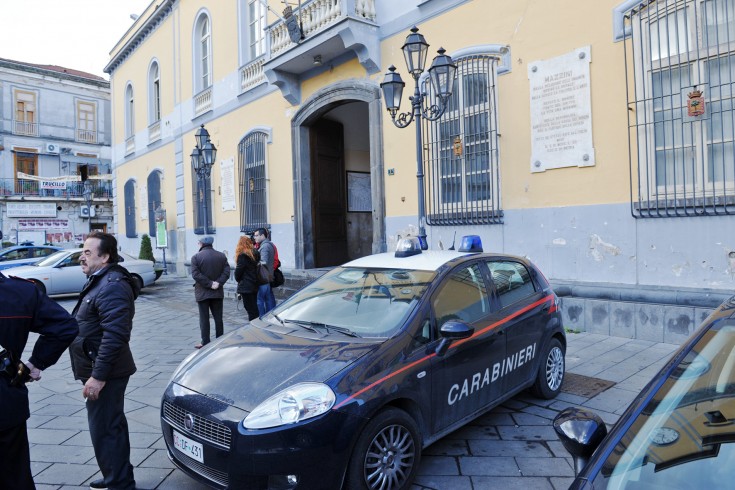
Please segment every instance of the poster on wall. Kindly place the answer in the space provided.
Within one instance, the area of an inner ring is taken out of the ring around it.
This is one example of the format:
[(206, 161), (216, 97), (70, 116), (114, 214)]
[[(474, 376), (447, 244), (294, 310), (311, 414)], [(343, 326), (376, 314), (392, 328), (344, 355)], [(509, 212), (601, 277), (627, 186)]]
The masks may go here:
[(370, 172), (347, 172), (347, 186), (348, 212), (372, 212), (371, 189)]
[(145, 186), (141, 186), (139, 196), (140, 206), (139, 204), (140, 214), (140, 220), (148, 220), (149, 209), (148, 202), (148, 197), (147, 186), (143, 185)]
[(234, 158), (220, 161), (221, 170), (220, 173), (220, 178), (221, 200), (222, 211), (231, 211), (236, 209), (236, 196), (235, 187), (234, 164)]
[(7, 202), (6, 205), (6, 214), (8, 218), (21, 217), (57, 217), (57, 208), (56, 203), (51, 203)]
[(584, 167), (595, 165), (595, 155), (593, 146), (591, 122), (590, 71), (591, 54), (590, 47), (587, 46), (548, 60), (531, 62), (528, 66), (528, 74), (530, 90), (531, 126), (531, 172), (541, 172), (551, 169), (575, 166)]

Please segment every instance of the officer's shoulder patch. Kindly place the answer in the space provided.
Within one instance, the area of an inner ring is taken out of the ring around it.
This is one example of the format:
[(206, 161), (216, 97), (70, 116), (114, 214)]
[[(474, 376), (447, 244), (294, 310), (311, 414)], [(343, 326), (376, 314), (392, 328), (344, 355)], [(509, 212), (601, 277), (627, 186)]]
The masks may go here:
[(29, 283), (34, 284), (33, 281), (32, 281), (28, 279), (16, 276), (9, 275), (8, 278), (18, 280), (24, 281)]

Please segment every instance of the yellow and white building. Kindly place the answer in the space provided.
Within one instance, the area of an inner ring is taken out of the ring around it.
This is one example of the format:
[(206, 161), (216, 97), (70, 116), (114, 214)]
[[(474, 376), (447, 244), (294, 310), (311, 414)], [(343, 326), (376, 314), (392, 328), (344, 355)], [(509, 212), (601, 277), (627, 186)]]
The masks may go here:
[[(155, 234), (154, 211), (160, 204), (167, 212), (168, 257), (181, 272), (203, 230), (215, 236), (215, 248), (232, 251), (240, 234), (261, 226), (270, 228), (284, 267), (306, 269), (334, 265), (362, 255), (391, 249), (399, 237), (418, 232), (417, 120), (404, 129), (395, 128), (379, 85), (392, 64), (406, 83), (401, 111), (409, 111), (414, 85), (400, 48), (414, 25), (430, 44), (426, 68), (442, 46), (459, 68), (449, 108), (437, 122), (422, 121), (421, 130), (428, 243), (431, 248), (449, 248), (457, 235), (480, 234), (486, 250), (527, 255), (556, 283), (599, 286), (639, 295), (674, 288), (727, 290), (735, 286), (735, 112), (735, 2), (728, 0), (575, 1), (567, 0), (312, 0), (292, 5), (297, 43), (289, 35), (283, 1), (248, 0), (160, 0), (152, 3), (113, 49), (106, 71), (111, 75), (117, 232), (123, 247), (136, 251), (141, 233)], [(203, 123), (218, 151), (206, 191), (190, 165), (195, 133)]]

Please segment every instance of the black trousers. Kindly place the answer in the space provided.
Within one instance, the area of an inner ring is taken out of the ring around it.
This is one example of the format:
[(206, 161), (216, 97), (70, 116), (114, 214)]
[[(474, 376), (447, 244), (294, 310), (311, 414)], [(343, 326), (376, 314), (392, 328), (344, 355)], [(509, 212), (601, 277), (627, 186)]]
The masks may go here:
[(0, 489), (27, 490), (36, 490), (32, 477), (30, 465), (29, 443), (27, 435), (26, 422), (22, 424), (0, 431)]
[(135, 486), (133, 467), (130, 462), (130, 447), (128, 426), (124, 411), (124, 396), (129, 377), (108, 380), (99, 394), (99, 398), (94, 401), (88, 400), (86, 404), (90, 434), (97, 462), (102, 473), (104, 482), (110, 490), (133, 490)]
[(240, 293), (243, 301), (244, 307), (248, 315), (248, 319), (249, 321), (259, 317), (259, 313), (257, 303), (257, 291), (250, 293)]
[(211, 311), (215, 324), (215, 334), (217, 338), (223, 335), (223, 298), (213, 298), (200, 301), (198, 301), (200, 326), (202, 345), (207, 345), (210, 341), (210, 331), (209, 312)]

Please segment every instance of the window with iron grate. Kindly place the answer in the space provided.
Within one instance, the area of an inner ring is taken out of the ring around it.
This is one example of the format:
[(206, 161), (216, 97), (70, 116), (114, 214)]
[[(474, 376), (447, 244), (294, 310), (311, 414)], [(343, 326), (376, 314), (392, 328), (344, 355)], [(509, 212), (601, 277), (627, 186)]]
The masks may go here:
[(258, 228), (269, 228), (266, 195), (266, 144), (268, 140), (268, 134), (258, 131), (249, 134), (240, 141), (238, 148), (238, 166), (240, 178), (241, 232), (250, 234)]
[(735, 114), (733, 106), (735, 87), (735, 0), (657, 0), (638, 6), (626, 14), (625, 19), (631, 34), (625, 42), (630, 150), (632, 212), (635, 217), (667, 217), (730, 214), (735, 213)]
[[(496, 85), (497, 57), (482, 55), (474, 55), (457, 59), (457, 76), (447, 110), (437, 122), (424, 121), (424, 162), (426, 178), (427, 214), (427, 224), (435, 226), (502, 223), (499, 171)], [(435, 100), (427, 78), (423, 86), (431, 101)]]

